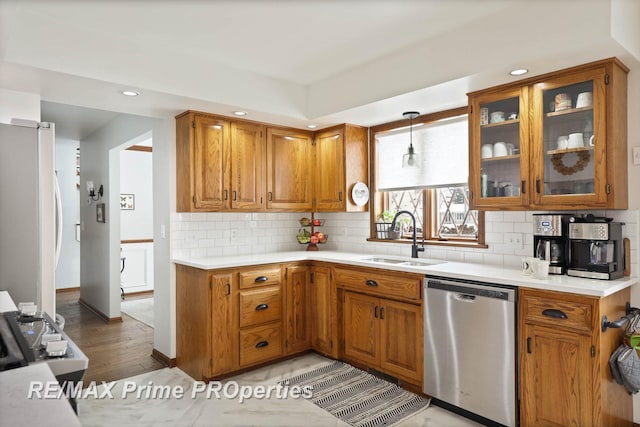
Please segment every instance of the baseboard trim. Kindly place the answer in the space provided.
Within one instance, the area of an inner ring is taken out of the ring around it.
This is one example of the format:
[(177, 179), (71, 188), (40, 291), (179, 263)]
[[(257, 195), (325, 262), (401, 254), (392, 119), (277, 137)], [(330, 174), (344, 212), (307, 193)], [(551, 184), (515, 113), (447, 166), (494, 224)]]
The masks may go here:
[(79, 298), (78, 302), (86, 308), (93, 312), (95, 314), (107, 323), (111, 324), (112, 323), (117, 323), (122, 322), (122, 317), (120, 316), (112, 318), (109, 317), (93, 306), (81, 298)]
[(175, 358), (171, 358), (154, 348), (153, 348), (152, 352), (151, 357), (160, 362), (166, 365), (167, 367), (172, 368), (176, 367), (176, 360)]
[(80, 287), (72, 287), (68, 288), (64, 288), (56, 289), (56, 293), (76, 292), (78, 292), (80, 291)]
[(154, 290), (145, 290), (147, 291), (128, 292), (125, 291), (125, 301), (127, 296), (139, 296), (148, 295), (153, 296), (154, 294)]

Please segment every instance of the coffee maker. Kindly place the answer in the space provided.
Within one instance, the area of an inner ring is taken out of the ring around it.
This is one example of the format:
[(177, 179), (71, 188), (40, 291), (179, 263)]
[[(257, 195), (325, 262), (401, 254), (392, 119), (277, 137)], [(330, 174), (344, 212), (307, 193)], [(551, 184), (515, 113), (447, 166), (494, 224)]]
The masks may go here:
[(593, 219), (582, 222), (571, 222), (569, 228), (569, 237), (571, 256), (567, 274), (573, 276), (609, 280), (619, 278), (624, 275), (624, 256), (622, 230), (624, 223), (608, 222), (610, 218), (604, 219)]
[(566, 214), (533, 214), (533, 235), (534, 239), (533, 256), (540, 259), (549, 260), (550, 263), (549, 268), (549, 274), (566, 274), (569, 258), (568, 229), (570, 215)]

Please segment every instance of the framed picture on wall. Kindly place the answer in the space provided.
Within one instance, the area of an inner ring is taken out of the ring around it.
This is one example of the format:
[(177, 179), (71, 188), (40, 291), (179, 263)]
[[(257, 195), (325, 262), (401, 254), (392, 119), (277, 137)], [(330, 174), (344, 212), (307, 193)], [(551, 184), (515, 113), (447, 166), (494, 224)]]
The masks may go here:
[(97, 222), (101, 223), (105, 223), (106, 218), (105, 217), (105, 204), (103, 203), (98, 203), (100, 204), (96, 204), (96, 218)]
[(135, 209), (134, 194), (121, 194), (120, 197), (120, 210), (133, 210)]

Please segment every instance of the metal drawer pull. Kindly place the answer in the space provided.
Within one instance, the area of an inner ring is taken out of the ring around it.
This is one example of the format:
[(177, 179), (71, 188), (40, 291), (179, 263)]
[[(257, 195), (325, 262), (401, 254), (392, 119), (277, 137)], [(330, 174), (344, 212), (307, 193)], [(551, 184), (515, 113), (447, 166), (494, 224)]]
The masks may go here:
[(256, 306), (255, 310), (258, 311), (264, 310), (268, 308), (268, 305), (263, 303), (264, 304), (260, 304)]
[(549, 317), (557, 319), (567, 319), (568, 317), (563, 311), (555, 309), (546, 309), (542, 311), (542, 314)]
[(267, 341), (259, 341), (255, 346), (255, 348), (263, 348), (268, 346), (269, 344), (269, 342)]
[(526, 344), (527, 349), (527, 353), (530, 354), (532, 353), (531, 348), (531, 337), (527, 337)]
[(374, 280), (366, 280), (365, 283), (368, 286), (377, 287), (378, 285), (378, 283)]
[(378, 318), (378, 306), (375, 306), (374, 309), (374, 318)]
[(268, 277), (264, 276), (259, 276), (254, 279), (255, 283), (265, 282), (268, 281)]
[(380, 319), (383, 320), (384, 320), (384, 309), (382, 306), (380, 309)]

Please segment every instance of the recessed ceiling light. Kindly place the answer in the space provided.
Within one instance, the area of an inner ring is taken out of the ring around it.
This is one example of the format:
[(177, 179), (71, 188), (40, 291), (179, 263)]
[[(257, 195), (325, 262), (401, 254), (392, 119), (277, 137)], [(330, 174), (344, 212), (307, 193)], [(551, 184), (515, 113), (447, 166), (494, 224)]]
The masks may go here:
[(234, 111), (233, 114), (237, 116), (243, 116), (247, 115), (247, 112), (243, 111)]
[(516, 69), (509, 72), (509, 74), (513, 76), (517, 76), (525, 74), (528, 72), (528, 69), (520, 68), (522, 69)]
[(306, 128), (312, 129), (316, 129), (318, 126), (314, 124), (310, 124), (306, 126), (308, 127)]
[(120, 92), (120, 93), (125, 96), (130, 96), (132, 97), (140, 95), (138, 94), (140, 93), (135, 91), (129, 90), (124, 90)]

